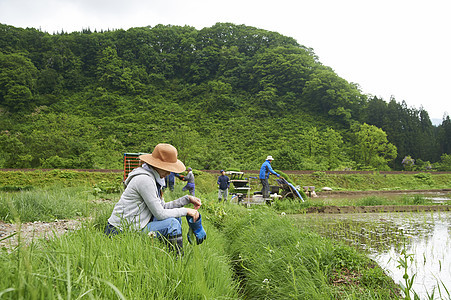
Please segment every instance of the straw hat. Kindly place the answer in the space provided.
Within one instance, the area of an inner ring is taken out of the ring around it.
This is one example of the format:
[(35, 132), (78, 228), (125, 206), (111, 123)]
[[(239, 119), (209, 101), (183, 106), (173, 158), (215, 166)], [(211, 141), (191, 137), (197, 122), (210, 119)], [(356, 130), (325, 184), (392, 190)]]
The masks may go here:
[(169, 144), (165, 144), (161, 143), (161, 144), (156, 145), (152, 153), (153, 154), (148, 154), (140, 155), (139, 159), (147, 163), (152, 166), (168, 171), (178, 173), (185, 171), (185, 165), (181, 161), (177, 159), (177, 149), (173, 146)]
[(268, 156), (267, 156), (266, 160), (272, 160), (270, 161), (274, 160), (272, 156), (270, 155)]

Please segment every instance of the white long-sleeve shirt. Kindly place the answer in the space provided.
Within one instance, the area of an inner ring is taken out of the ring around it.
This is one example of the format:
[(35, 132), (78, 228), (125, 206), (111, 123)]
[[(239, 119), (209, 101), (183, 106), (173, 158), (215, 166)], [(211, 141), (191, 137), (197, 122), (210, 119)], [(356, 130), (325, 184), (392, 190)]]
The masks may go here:
[(190, 202), (188, 195), (167, 203), (159, 195), (156, 181), (160, 179), (158, 173), (151, 167), (147, 169), (139, 167), (130, 172), (125, 182), (126, 188), (121, 196), (120, 200), (116, 204), (108, 221), (112, 225), (121, 230), (131, 229), (136, 230), (141, 230), (148, 224), (152, 216), (159, 220), (163, 220), (172, 217), (181, 217), (187, 215), (187, 209), (182, 207)]

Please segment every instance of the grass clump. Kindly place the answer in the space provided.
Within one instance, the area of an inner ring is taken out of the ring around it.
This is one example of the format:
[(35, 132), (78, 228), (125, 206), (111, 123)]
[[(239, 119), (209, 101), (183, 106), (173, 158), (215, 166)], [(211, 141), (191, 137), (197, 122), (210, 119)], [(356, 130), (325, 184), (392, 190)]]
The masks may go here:
[(0, 191), (3, 192), (13, 192), (24, 191), (28, 191), (33, 189), (33, 186), (27, 185), (29, 186), (17, 186), (8, 185), (0, 187)]
[[(221, 228), (229, 242), (228, 250), (234, 262), (234, 268), (242, 287), (244, 299), (329, 299), (342, 298), (359, 299), (362, 292), (367, 295), (367, 299), (397, 299), (397, 289), (393, 282), (381, 270), (371, 275), (365, 270), (377, 268), (373, 262), (352, 248), (337, 244), (312, 232), (307, 228), (297, 226), (293, 219), (286, 217), (279, 217), (272, 209), (265, 206), (249, 210), (224, 206), (225, 214), (215, 216), (221, 219)], [(376, 289), (374, 281), (387, 281), (384, 286)], [(345, 282), (337, 279), (343, 276), (350, 280)]]
[(380, 198), (382, 197), (372, 196), (368, 196), (370, 197), (365, 197), (359, 200), (356, 205), (361, 206), (372, 206), (383, 205), (384, 203), (384, 201)]
[(87, 195), (86, 189), (80, 188), (61, 188), (43, 189), (38, 189), (31, 191), (24, 191), (16, 193), (0, 193), (0, 219), (9, 222), (13, 222), (18, 217), (21, 222), (44, 221), (52, 221), (56, 219), (64, 219), (78, 217), (85, 217), (89, 215), (90, 203), (87, 199)]
[(84, 227), (83, 229), (65, 235), (60, 238), (26, 247), (11, 253), (2, 255), (0, 262), (0, 270), (5, 275), (0, 282), (0, 293), (4, 293), (2, 299), (73, 299), (85, 297), (95, 299), (199, 299), (238, 298), (237, 286), (233, 279), (233, 274), (224, 251), (225, 242), (213, 227), (209, 229), (208, 247), (186, 246), (184, 257), (178, 258), (159, 241), (137, 233), (125, 233), (108, 239), (102, 232), (92, 227)]
[(420, 183), (431, 186), (434, 184), (434, 181), (430, 173), (418, 173), (413, 175)]
[(290, 199), (292, 198), (279, 199), (275, 200), (272, 204), (272, 208), (277, 211), (279, 212), (283, 212), (289, 214), (293, 214), (304, 213), (307, 208), (312, 207), (320, 207), (324, 206), (324, 202), (317, 200), (313, 200), (310, 198), (306, 197), (304, 202), (300, 201), (300, 199)]
[(16, 186), (20, 187), (31, 186), (35, 188), (47, 188), (52, 186), (77, 187), (90, 187), (102, 181), (107, 181), (117, 183), (122, 183), (122, 173), (112, 172), (87, 172), (71, 170), (63, 170), (55, 169), (49, 171), (39, 170), (23, 172), (25, 171), (0, 171), (0, 187), (9, 186)]
[(426, 198), (425, 196), (419, 194), (415, 194), (417, 195), (409, 196), (405, 195), (401, 200), (404, 205), (422, 205), (431, 204), (431, 201)]

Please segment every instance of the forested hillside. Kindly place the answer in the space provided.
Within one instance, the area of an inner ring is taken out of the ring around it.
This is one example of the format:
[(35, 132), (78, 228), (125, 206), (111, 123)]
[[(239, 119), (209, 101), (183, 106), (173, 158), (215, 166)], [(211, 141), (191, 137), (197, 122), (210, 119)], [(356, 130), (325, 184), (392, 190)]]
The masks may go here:
[(157, 143), (170, 142), (179, 149), (180, 159), (193, 168), (204, 169), (234, 168), (257, 169), (267, 155), (275, 156), (274, 167), (281, 170), (296, 169), (325, 170), (348, 169), (451, 169), (451, 122), (448, 115), (438, 127), (433, 126), (426, 111), (413, 109), (391, 98), (388, 102), (366, 94), (358, 86), (339, 77), (331, 67), (324, 66), (312, 50), (291, 38), (272, 32), (243, 25), (220, 23), (197, 31), (194, 27), (165, 25), (100, 32), (47, 33), (34, 29), (24, 29), (0, 24), (0, 168), (121, 168), (123, 152), (150, 152)]

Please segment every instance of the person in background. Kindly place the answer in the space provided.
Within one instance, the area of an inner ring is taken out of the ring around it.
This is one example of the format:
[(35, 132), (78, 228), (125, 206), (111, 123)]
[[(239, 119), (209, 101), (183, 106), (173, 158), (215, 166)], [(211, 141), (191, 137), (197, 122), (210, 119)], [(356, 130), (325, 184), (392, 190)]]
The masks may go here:
[(230, 184), (230, 180), (229, 177), (225, 175), (225, 171), (223, 170), (220, 171), (221, 175), (218, 178), (217, 184), (219, 185), (218, 197), (218, 201), (220, 202), (222, 201), (220, 200), (227, 201), (228, 195), (228, 189)]
[(272, 156), (268, 155), (264, 163), (262, 164), (259, 175), (259, 178), (261, 182), (262, 186), (262, 190), (261, 190), (263, 198), (269, 198), (269, 175), (272, 174), (277, 175), (275, 176), (280, 177), (280, 175), (275, 172), (272, 168), (270, 163), (274, 160)]
[[(191, 195), (186, 195), (178, 199), (166, 203), (163, 198), (161, 189), (164, 184), (164, 178), (172, 172), (178, 173), (185, 171), (185, 166), (181, 161), (177, 159), (177, 149), (173, 146), (169, 144), (158, 144), (151, 154), (140, 155), (138, 158), (144, 162), (142, 166), (137, 168), (130, 172), (124, 183), (126, 187), (121, 197), (114, 207), (105, 230), (106, 235), (114, 235), (124, 231), (136, 231), (145, 233), (160, 238), (169, 243), (172, 249), (177, 250), (178, 253), (182, 253), (183, 244), (181, 220), (181, 216), (187, 216), (191, 222), (196, 222), (200, 217), (198, 210), (201, 206), (201, 200)], [(193, 203), (193, 208), (185, 208), (184, 206), (190, 203)]]
[(176, 173), (172, 172), (167, 176), (165, 178), (165, 188), (169, 188), (170, 191), (174, 191), (175, 179), (175, 174)]
[(195, 196), (195, 184), (194, 175), (192, 171), (192, 168), (188, 167), (190, 168), (187, 168), (188, 174), (183, 177), (178, 177), (180, 178), (184, 181), (187, 181), (187, 183), (183, 188), (182, 190), (184, 191), (188, 190), (191, 195), (194, 196)]

